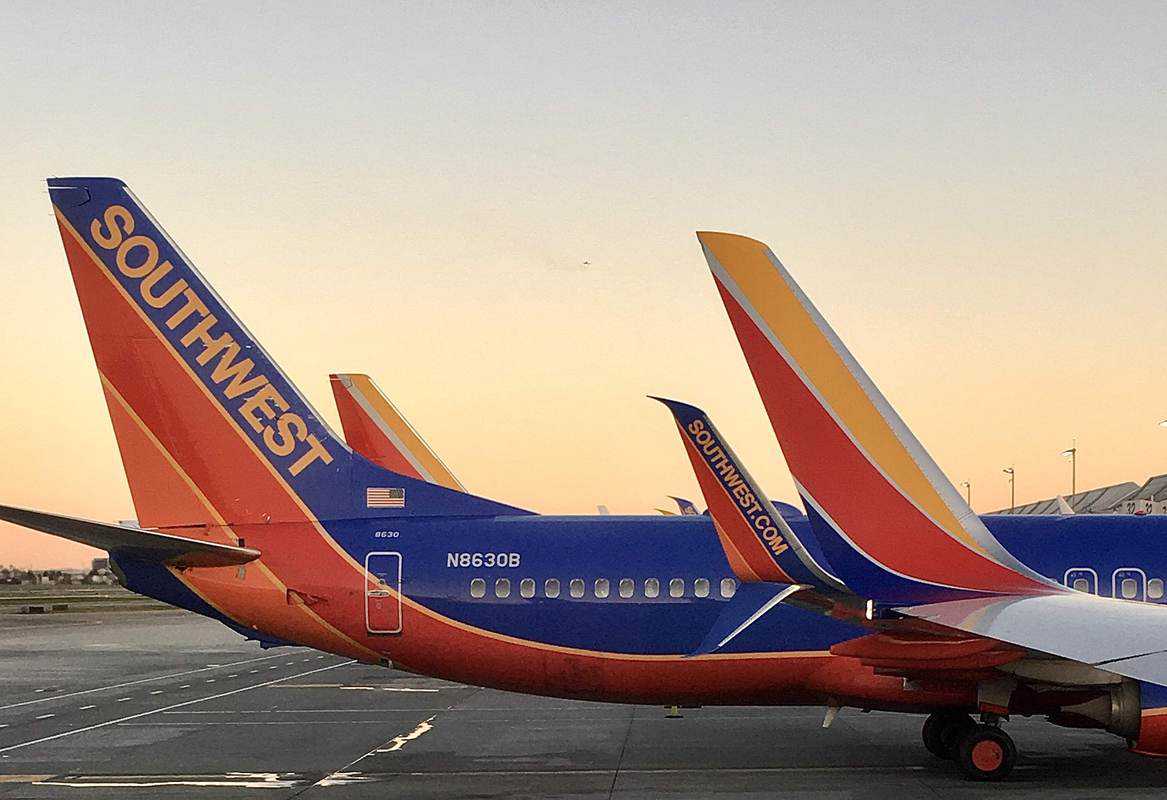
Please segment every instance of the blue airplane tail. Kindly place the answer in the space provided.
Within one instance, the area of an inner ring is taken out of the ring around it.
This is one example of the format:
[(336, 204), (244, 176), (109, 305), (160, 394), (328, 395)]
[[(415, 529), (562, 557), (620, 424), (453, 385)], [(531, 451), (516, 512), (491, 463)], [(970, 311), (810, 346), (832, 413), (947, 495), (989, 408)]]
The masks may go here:
[(274, 522), (286, 520), (408, 516), (471, 516), (528, 513), (514, 507), (439, 486), (378, 467), (352, 451), (326, 423), (128, 187), (117, 178), (50, 178), (48, 186), (140, 523), (152, 527)]

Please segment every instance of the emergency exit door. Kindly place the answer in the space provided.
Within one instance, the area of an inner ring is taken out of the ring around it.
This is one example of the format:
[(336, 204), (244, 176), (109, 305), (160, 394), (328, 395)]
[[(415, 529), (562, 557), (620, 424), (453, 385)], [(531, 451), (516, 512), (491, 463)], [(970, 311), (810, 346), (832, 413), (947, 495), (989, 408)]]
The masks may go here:
[(393, 634), (400, 633), (402, 629), (402, 613), (400, 597), (402, 562), (400, 552), (375, 552), (367, 554), (365, 562), (366, 579), (365, 586), (365, 615), (367, 632), (378, 634)]

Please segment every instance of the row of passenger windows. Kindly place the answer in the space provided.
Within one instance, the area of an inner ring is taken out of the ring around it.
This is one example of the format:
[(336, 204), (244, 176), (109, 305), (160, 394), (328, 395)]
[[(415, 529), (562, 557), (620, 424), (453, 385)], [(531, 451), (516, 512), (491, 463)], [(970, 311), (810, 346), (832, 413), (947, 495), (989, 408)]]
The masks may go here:
[[(1119, 595), (1125, 599), (1136, 599), (1139, 595), (1139, 580), (1135, 578), (1124, 578), (1119, 583)], [(1161, 600), (1165, 594), (1165, 584), (1163, 579), (1153, 578), (1146, 581), (1146, 597), (1150, 600)], [(1072, 581), (1071, 588), (1081, 592), (1093, 593), (1092, 581), (1084, 577), (1079, 577)]]
[[(707, 598), (711, 592), (711, 581), (705, 578), (694, 579), (689, 587), (683, 578), (673, 578), (667, 582), (667, 595), (672, 598), (692, 597)], [(617, 580), (615, 590), (620, 598), (627, 599), (637, 595), (638, 583), (630, 577)], [(641, 595), (650, 599), (660, 597), (662, 590), (661, 580), (655, 578), (648, 578), (640, 585)], [(604, 599), (612, 595), (612, 582), (606, 578), (597, 578), (591, 585), (592, 597)], [(574, 578), (567, 582), (567, 594), (572, 598), (583, 598), (587, 592), (588, 586), (583, 578)], [(534, 578), (524, 578), (518, 581), (518, 594), (523, 598), (532, 598), (536, 596), (537, 584)], [(512, 586), (511, 579), (503, 577), (494, 581), (494, 596), (501, 599), (511, 596)], [(556, 578), (548, 578), (543, 585), (543, 596), (547, 598), (558, 598), (561, 594), (561, 581)], [(483, 598), (487, 593), (487, 582), (482, 578), (473, 578), (470, 583), (470, 597)], [(736, 593), (737, 583), (732, 577), (720, 580), (719, 590), (722, 598), (730, 598)]]

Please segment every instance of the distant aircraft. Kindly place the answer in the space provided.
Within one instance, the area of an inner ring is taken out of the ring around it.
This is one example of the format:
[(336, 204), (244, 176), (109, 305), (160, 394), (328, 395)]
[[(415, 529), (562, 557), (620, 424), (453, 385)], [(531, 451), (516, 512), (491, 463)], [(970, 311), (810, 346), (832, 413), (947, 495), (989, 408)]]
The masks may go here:
[(700, 514), (700, 513), (692, 501), (682, 498), (674, 496), (669, 497), (677, 504), (680, 514), (687, 516), (695, 516)]
[[(1167, 756), (1167, 627), (1161, 555), (1167, 516), (975, 516), (771, 252), (758, 242), (725, 234), (698, 235), (808, 514), (768, 500), (702, 411), (667, 401), (711, 511), (699, 516), (543, 516), (426, 479), (416, 463), (390, 470), (357, 453), (333, 433), (123, 182), (110, 178), (51, 178), (49, 188), (141, 529), (4, 506), (0, 518), (103, 548), (127, 588), (219, 620), (266, 645), (293, 643), (456, 681), (522, 692), (621, 703), (827, 706), (829, 722), (840, 707), (926, 713), (924, 744), (974, 778), (995, 780), (1010, 772), (1017, 751), (998, 723), (1012, 715), (1043, 715), (1060, 725), (1106, 729), (1127, 738), (1137, 753)], [(394, 458), (371, 437), (380, 427), (344, 382), (360, 448), (378, 460)]]
[(377, 465), (387, 470), (462, 492), (466, 489), (378, 387), (369, 376), (361, 374), (332, 374), (330, 380), (346, 443), (355, 451)]

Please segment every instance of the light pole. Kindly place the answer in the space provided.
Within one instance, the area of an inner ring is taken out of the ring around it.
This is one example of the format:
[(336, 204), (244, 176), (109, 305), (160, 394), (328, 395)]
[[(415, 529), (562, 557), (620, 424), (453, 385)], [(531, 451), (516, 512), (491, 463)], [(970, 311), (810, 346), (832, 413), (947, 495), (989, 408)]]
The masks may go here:
[(961, 486), (965, 488), (966, 492), (966, 504), (971, 508), (971, 484), (968, 480), (961, 482)]
[(1009, 476), (1010, 491), (1011, 497), (1010, 510), (1010, 514), (1013, 514), (1015, 509), (1015, 471), (1012, 466), (1003, 469), (1003, 472)]
[(1076, 444), (1076, 439), (1074, 439), (1072, 443), (1072, 447), (1061, 452), (1060, 456), (1070, 458), (1072, 467), (1071, 499), (1076, 493), (1076, 455), (1077, 451)]

